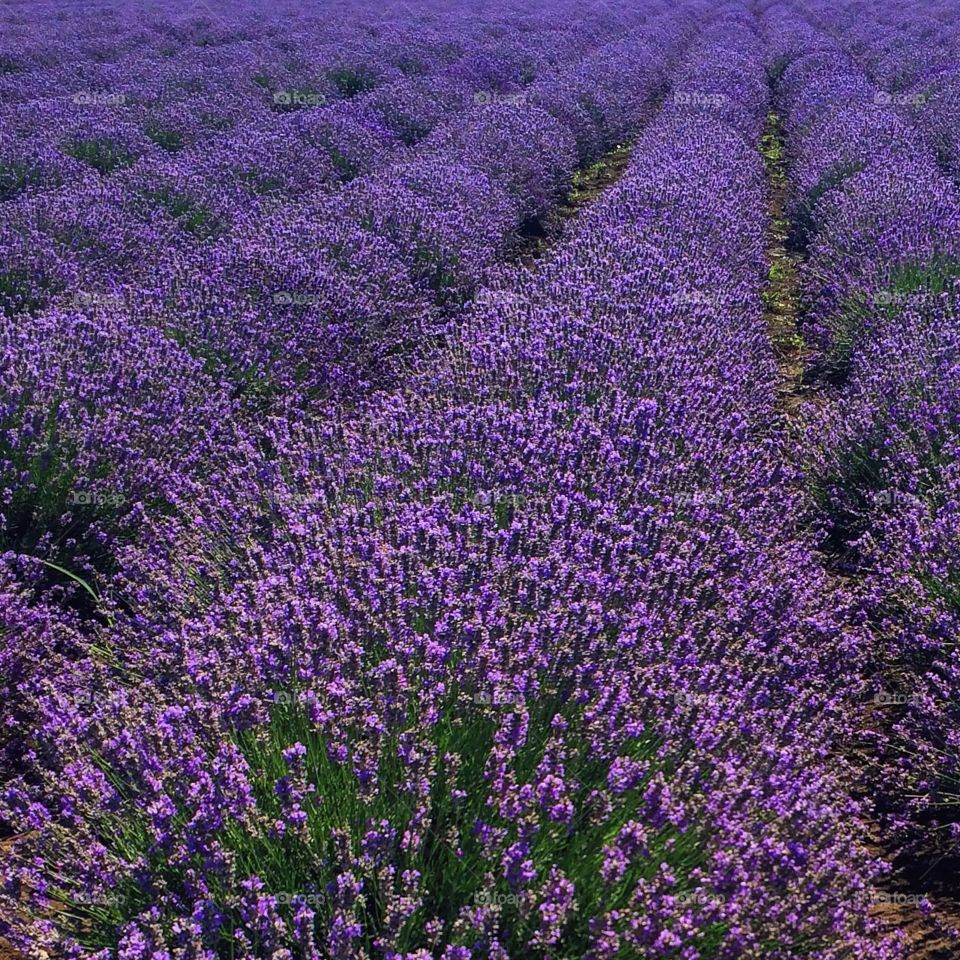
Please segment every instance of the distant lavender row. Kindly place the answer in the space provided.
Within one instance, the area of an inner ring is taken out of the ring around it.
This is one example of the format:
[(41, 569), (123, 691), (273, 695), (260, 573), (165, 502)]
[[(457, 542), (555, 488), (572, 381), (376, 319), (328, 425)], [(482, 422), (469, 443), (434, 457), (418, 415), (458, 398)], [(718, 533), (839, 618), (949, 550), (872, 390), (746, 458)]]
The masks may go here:
[(951, 258), (960, 240), (960, 225), (954, 188), (910, 125), (901, 120), (862, 71), (828, 38), (820, 34), (811, 50), (810, 28), (801, 21), (794, 37), (794, 52), (804, 51), (787, 65), (779, 84), (792, 151), (791, 186), (794, 198), (790, 212), (797, 231), (794, 239), (806, 248), (805, 287), (810, 308), (805, 318), (808, 334), (828, 353), (827, 362), (842, 364), (851, 347), (850, 312), (856, 312), (864, 294), (888, 287), (905, 270), (924, 270), (927, 266)]
[(59, 4), (49, 22), (25, 6), (26, 22), (18, 34), (11, 3), (4, 6), (0, 88), (4, 105), (37, 103), (85, 94), (120, 95), (116, 106), (159, 107), (206, 93), (216, 97), (210, 107), (232, 100), (264, 116), (276, 105), (274, 90), (314, 92), (330, 101), (353, 96), (394, 81), (442, 72), (465, 57), (476, 69), (484, 58), (495, 77), (501, 62), (496, 51), (514, 56), (522, 49), (530, 74), (563, 54), (565, 46), (604, 36), (604, 16), (579, 15), (571, 5), (546, 8), (534, 3), (472, 15), (439, 3), (419, 3), (416, 10), (402, 2), (331, 4), (311, 14), (295, 4), (188, 0), (184, 3), (141, 4), (138, 12), (107, 3), (75, 7)]
[(845, 16), (836, 23), (837, 40), (878, 86), (877, 98), (920, 131), (927, 147), (952, 177), (960, 178), (960, 136), (957, 131), (960, 111), (960, 19), (953, 3), (924, 4), (922, 14), (914, 7), (886, 7), (869, 17)]
[[(20, 123), (12, 123), (0, 165), (5, 194), (24, 192), (21, 202), (0, 205), (5, 226), (4, 261), (21, 260), (21, 270), (37, 277), (31, 286), (5, 266), (0, 271), (0, 297), (10, 309), (35, 307), (60, 290), (101, 293), (122, 282), (151, 276), (172, 253), (201, 255), (208, 239), (229, 230), (235, 221), (253, 219), (260, 208), (303, 195), (379, 167), (406, 142), (424, 138), (443, 116), (476, 106), (471, 98), (520, 97), (524, 73), (543, 65), (539, 51), (498, 48), (494, 57), (484, 50), (485, 40), (465, 57), (461, 55), (439, 87), (427, 78), (379, 88), (366, 97), (354, 97), (328, 109), (314, 107), (291, 114), (276, 114), (265, 108), (262, 120), (244, 122), (235, 130), (178, 153), (175, 143), (156, 144), (125, 115), (126, 106), (75, 104), (63, 99), (43, 101), (23, 111)], [(229, 117), (229, 105), (242, 94), (225, 95), (240, 83), (222, 71), (215, 75), (224, 88), (210, 87), (212, 103), (205, 105), (188, 73), (177, 79), (191, 115), (202, 124), (218, 125)], [(599, 42), (604, 32), (596, 29), (566, 43), (561, 60), (570, 66)], [(582, 81), (559, 109), (582, 112), (591, 101), (590, 89)], [(51, 197), (29, 198), (31, 184), (54, 185), (60, 176), (69, 182)], [(235, 63), (250, 91), (257, 91), (255, 64)], [(607, 17), (607, 36), (623, 29), (622, 19)], [(456, 50), (464, 41), (456, 31), (447, 41)], [(532, 47), (536, 50), (543, 37), (533, 32)], [(547, 90), (546, 106), (557, 101)], [(183, 132), (165, 128), (164, 137)]]

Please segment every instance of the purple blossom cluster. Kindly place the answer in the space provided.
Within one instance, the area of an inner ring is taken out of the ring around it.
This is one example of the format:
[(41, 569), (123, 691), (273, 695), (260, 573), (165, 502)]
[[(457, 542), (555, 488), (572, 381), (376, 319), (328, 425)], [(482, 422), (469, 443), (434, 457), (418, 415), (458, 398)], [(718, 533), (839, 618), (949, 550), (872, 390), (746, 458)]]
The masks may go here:
[[(955, 307), (960, 217), (948, 117), (919, 97), (950, 86), (956, 20), (946, 0), (918, 15), (860, 4), (559, 1), (484, 5), (230, 0), (52, 3), (0, 10), (0, 937), (28, 956), (75, 960), (624, 960), (896, 960), (906, 947), (871, 915), (886, 869), (865, 842), (877, 805), (852, 786), (863, 773), (848, 747), (871, 735), (882, 810), (906, 839), (957, 838), (960, 585), (960, 340)], [(783, 372), (770, 330), (774, 185), (761, 148), (778, 116), (787, 158), (786, 208), (815, 394), (800, 441), (782, 409)], [(629, 143), (630, 161), (593, 201), (562, 217), (573, 186)]]

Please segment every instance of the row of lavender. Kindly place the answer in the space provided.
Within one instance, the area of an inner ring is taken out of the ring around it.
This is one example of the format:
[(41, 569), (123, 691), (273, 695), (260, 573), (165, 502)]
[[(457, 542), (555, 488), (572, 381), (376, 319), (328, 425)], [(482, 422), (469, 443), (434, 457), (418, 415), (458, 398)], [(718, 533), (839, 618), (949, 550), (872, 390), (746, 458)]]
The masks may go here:
[[(391, 156), (426, 138), (449, 115), (454, 130), (464, 110), (483, 125), (485, 101), (539, 96), (538, 105), (568, 124), (586, 155), (622, 133), (624, 105), (597, 73), (616, 49), (607, 50), (605, 60), (581, 62), (582, 76), (572, 67), (632, 24), (599, 13), (601, 28), (566, 39), (558, 73), (547, 54), (534, 53), (551, 33), (546, 24), (530, 33), (528, 44), (491, 51), (492, 38), (479, 37), (474, 49), (454, 59), (439, 76), (379, 86), (367, 96), (353, 96), (327, 108), (315, 104), (291, 114), (271, 112), (239, 120), (235, 131), (208, 138), (188, 150), (157, 146), (127, 115), (125, 92), (122, 105), (76, 105), (69, 98), (39, 99), (11, 113), (10, 136), (0, 163), (8, 202), (3, 205), (5, 266), (0, 291), (8, 310), (35, 309), (65, 290), (71, 295), (101, 296), (126, 283), (135, 302), (168, 260), (205, 258), (212, 237), (254, 227), (258, 212), (382, 167)], [(229, 105), (246, 100), (237, 76), (218, 73), (219, 86), (208, 91), (186, 66), (179, 82), (185, 110), (203, 126), (228, 125)], [(257, 63), (235, 53), (236, 66), (248, 88), (256, 90)], [(449, 131), (425, 151), (462, 163), (465, 155), (450, 157)], [(31, 196), (31, 183), (55, 184), (59, 176), (67, 182), (49, 195)], [(447, 43), (456, 51), (471, 37), (452, 32)], [(24, 149), (57, 158), (54, 170), (39, 156), (18, 156)], [(549, 194), (555, 183), (537, 183), (539, 194)], [(530, 83), (541, 69), (543, 84)], [(536, 132), (538, 114), (530, 122)]]
[(918, 129), (928, 147), (948, 173), (955, 178), (960, 174), (960, 141), (957, 124), (960, 99), (960, 71), (957, 66), (960, 49), (960, 24), (955, 7), (948, 1), (917, 6), (883, 7), (863, 17), (863, 8), (853, 5), (828, 11), (814, 7), (816, 19), (835, 36), (845, 53), (856, 61), (876, 84), (878, 101), (890, 107)]
[[(956, 854), (960, 833), (960, 666), (956, 641), (960, 627), (960, 391), (960, 330), (954, 281), (960, 266), (960, 198), (944, 160), (903, 116), (905, 101), (876, 86), (836, 40), (791, 14), (778, 25), (788, 63), (779, 85), (795, 152), (793, 167), (794, 211), (806, 249), (807, 333), (820, 352), (816, 372), (824, 378), (807, 443), (820, 507), (831, 517), (827, 533), (841, 570), (864, 578), (863, 609), (880, 643), (873, 669), (878, 679), (877, 702), (891, 712), (890, 723), (878, 723), (882, 767), (876, 787), (892, 823), (924, 849)], [(896, 53), (868, 48), (869, 27), (859, 30), (858, 58), (872, 63), (887, 83), (928, 48), (911, 37)]]
[(806, 544), (781, 441), (771, 430), (777, 372), (763, 324), (765, 174), (756, 149), (769, 101), (755, 17), (734, 3), (715, 15), (689, 4), (678, 14), (707, 25), (673, 79), (677, 96), (641, 138), (628, 174), (537, 270), (508, 271), (485, 287), (444, 342), (412, 358), (407, 379), (343, 419), (308, 423), (276, 416), (260, 431), (237, 430), (201, 484), (185, 484), (170, 515), (148, 514), (139, 542), (123, 550), (114, 596), (99, 599), (102, 623), (91, 642), (71, 620), (3, 586), (11, 629), (26, 625), (46, 642), (45, 658), (20, 658), (20, 723), (32, 730), (1, 808), (21, 833), (2, 888), (14, 940), (57, 956), (213, 957), (226, 947), (235, 957), (390, 957), (411, 960), (528, 957), (838, 958), (846, 948), (877, 960), (897, 954), (865, 928), (869, 874), (832, 752), (849, 706), (834, 691), (866, 655)]
[[(226, 24), (232, 26), (214, 44), (203, 31), (203, 21), (179, 23), (176, 7), (166, 7), (161, 17), (124, 18), (116, 25), (117, 10), (86, 8), (72, 20), (63, 16), (55, 38), (44, 25), (43, 57), (30, 57), (23, 38), (11, 37), (20, 54), (6, 56), (2, 93), (7, 172), (6, 192), (45, 190), (90, 176), (92, 167), (105, 175), (142, 157), (156, 161), (199, 146), (193, 167), (210, 167), (222, 152), (248, 153), (254, 135), (273, 137), (276, 154), (306, 119), (319, 141), (338, 119), (342, 134), (353, 127), (353, 138), (396, 135), (405, 141), (424, 136), (443, 116), (461, 108), (472, 94), (495, 96), (516, 92), (545, 72), (610, 37), (611, 19), (599, 16), (590, 28), (565, 7), (549, 13), (536, 8), (478, 18), (423, 5), (416, 16), (405, 6), (363, 5), (318, 17), (292, 16), (290, 10), (264, 8), (240, 26), (241, 15), (255, 8), (233, 4)], [(93, 129), (103, 147), (98, 165), (87, 137)], [(10, 178), (13, 159), (22, 167), (20, 183)], [(317, 173), (302, 173), (307, 179), (331, 172), (329, 158)], [(89, 32), (96, 32), (96, 52), (83, 42)], [(221, 157), (220, 176), (230, 168)]]
[[(322, 395), (356, 397), (375, 373), (382, 384), (414, 343), (444, 331), (453, 306), (465, 299), (507, 248), (520, 222), (542, 213), (568, 182), (581, 157), (617, 142), (643, 122), (689, 28), (679, 16), (652, 18), (642, 37), (633, 33), (529, 87), (529, 102), (482, 104), (442, 125), (423, 143), (418, 155), (357, 179), (342, 191), (317, 193), (252, 214), (246, 224), (221, 240), (180, 245), (161, 219), (134, 216), (95, 190), (82, 202), (69, 190), (6, 204), (32, 214), (6, 218), (14, 253), (9, 262), (35, 314), (25, 323), (22, 308), (3, 320), (0, 356), (5, 381), (0, 409), (4, 547), (14, 552), (28, 581), (64, 579), (30, 558), (40, 557), (91, 581), (114, 568), (116, 535), (132, 536), (144, 516), (175, 511), (230, 445), (225, 432), (233, 419), (288, 405), (294, 410)], [(42, 308), (44, 279), (59, 273), (64, 292), (58, 303)]]

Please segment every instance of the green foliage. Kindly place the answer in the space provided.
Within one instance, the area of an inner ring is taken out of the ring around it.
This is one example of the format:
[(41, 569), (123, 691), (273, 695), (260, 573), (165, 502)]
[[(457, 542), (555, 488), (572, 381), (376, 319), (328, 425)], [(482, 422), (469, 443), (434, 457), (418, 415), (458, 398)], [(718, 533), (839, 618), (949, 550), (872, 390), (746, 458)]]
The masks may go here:
[[(0, 533), (0, 541), (5, 549), (13, 549), (19, 552), (30, 552), (44, 534), (68, 508), (68, 498), (76, 478), (70, 466), (70, 455), (64, 456), (58, 435), (57, 410), (59, 402), (55, 400), (49, 405), (46, 418), (41, 424), (34, 424), (37, 436), (42, 438), (34, 455), (28, 456), (10, 442), (8, 431), (0, 432), (0, 461), (10, 462), (18, 481), (13, 490), (13, 497), (5, 512), (7, 516), (7, 525)], [(25, 426), (26, 403), (22, 403), (8, 420), (7, 424)]]
[(135, 158), (129, 151), (108, 138), (96, 138), (88, 140), (74, 139), (67, 142), (63, 148), (64, 152), (78, 160), (91, 166), (103, 175), (108, 175), (118, 168), (132, 164)]
[(178, 131), (171, 129), (167, 129), (154, 125), (147, 127), (145, 132), (148, 138), (162, 149), (169, 153), (177, 153), (182, 150), (185, 144), (183, 134)]
[(892, 269), (883, 288), (870, 295), (860, 292), (847, 297), (829, 323), (831, 338), (822, 362), (822, 369), (826, 379), (835, 384), (843, 384), (848, 378), (865, 322), (870, 315), (885, 312), (895, 314), (910, 304), (922, 306), (925, 298), (934, 298), (953, 290), (955, 282), (960, 278), (960, 261), (943, 254), (924, 264), (912, 263), (901, 264)]
[(888, 283), (887, 292), (895, 297), (919, 293), (935, 296), (952, 291), (956, 280), (960, 279), (960, 260), (948, 255), (939, 255), (924, 264), (910, 263), (899, 265), (891, 272)]
[[(255, 823), (225, 822), (218, 836), (236, 865), (237, 876), (256, 875), (264, 884), (264, 892), (280, 897), (279, 913), (290, 919), (294, 896), (310, 897), (319, 930), (327, 930), (333, 911), (326, 893), (341, 872), (344, 856), (357, 860), (363, 857), (362, 840), (373, 825), (385, 820), (400, 837), (409, 824), (419, 801), (405, 785), (408, 774), (398, 754), (399, 735), (394, 733), (379, 747), (378, 790), (364, 789), (351, 765), (330, 759), (328, 745), (308, 716), (307, 698), (295, 694), (276, 698), (267, 725), (233, 732), (233, 740), (247, 760), (258, 813)], [(518, 825), (487, 804), (486, 768), (501, 712), (517, 709), (511, 704), (478, 703), (474, 693), (454, 688), (429, 734), (438, 758), (429, 796), (429, 815), (421, 845), (405, 849), (396, 841), (386, 853), (398, 874), (410, 869), (421, 872), (423, 904), (398, 932), (398, 947), (411, 951), (429, 946), (424, 921), (434, 916), (445, 922), (449, 939), (467, 945), (479, 931), (450, 932), (463, 907), (499, 902), (512, 956), (547, 957), (526, 947), (533, 932), (499, 867), (490, 870), (474, 827), (478, 821), (506, 831), (507, 844), (519, 838)], [(581, 956), (588, 946), (588, 918), (607, 910), (627, 907), (638, 880), (655, 876), (663, 862), (671, 866), (681, 889), (689, 888), (689, 874), (704, 863), (704, 836), (667, 825), (653, 836), (648, 855), (633, 863), (622, 878), (610, 886), (601, 877), (604, 849), (636, 814), (649, 779), (656, 771), (670, 772), (670, 761), (658, 756), (660, 741), (652, 735), (636, 739), (622, 754), (651, 765), (645, 781), (614, 801), (613, 810), (603, 815), (588, 802), (592, 791), (606, 789), (607, 763), (592, 755), (587, 742), (564, 762), (568, 778), (578, 783), (571, 826), (542, 818), (529, 854), (542, 881), (555, 865), (575, 884), (577, 907), (563, 931), (564, 956)], [(102, 769), (125, 800), (116, 810), (102, 812), (97, 833), (111, 852), (130, 862), (143, 859), (164, 888), (178, 890), (183, 880), (154, 847), (144, 816), (137, 810), (137, 789), (103, 763)], [(113, 946), (116, 929), (146, 906), (144, 893), (126, 881), (106, 903), (89, 904), (63, 890), (71, 932), (90, 948)], [(583, 710), (554, 693), (526, 704), (530, 717), (528, 737), (512, 765), (523, 783), (533, 777), (552, 733), (551, 721), (559, 714), (576, 730)], [(275, 785), (290, 774), (282, 752), (296, 742), (305, 745), (305, 781), (317, 788), (304, 799), (305, 830), (298, 835), (269, 829), (284, 813)], [(384, 931), (385, 879), (375, 868), (357, 868), (365, 890), (360, 913), (367, 951)], [(212, 893), (225, 917), (215, 949), (218, 957), (231, 957), (230, 935), (235, 923), (226, 892), (214, 879)], [(190, 814), (181, 807), (173, 817), (173, 830), (184, 829)], [(411, 729), (421, 722), (411, 713), (406, 722)], [(453, 766), (441, 759), (450, 754), (458, 760)]]
[[(824, 358), (823, 368), (828, 381), (841, 384), (848, 378), (868, 316), (886, 313), (894, 318), (910, 304), (922, 309), (926, 300), (951, 291), (960, 275), (960, 261), (947, 256), (939, 256), (924, 264), (912, 263), (898, 265), (889, 274), (886, 287), (869, 296), (859, 293), (848, 298), (830, 323), (831, 342)], [(839, 554), (846, 551), (846, 544), (866, 532), (870, 514), (887, 488), (883, 458), (897, 455), (888, 442), (890, 423), (884, 409), (879, 411), (874, 431), (844, 452), (833, 474), (814, 480), (811, 492), (823, 515), (831, 517), (833, 529), (828, 547)], [(947, 449), (949, 434), (921, 432), (902, 417), (904, 409), (915, 408), (928, 399), (925, 382), (919, 380), (900, 389), (896, 396), (887, 399), (901, 411), (898, 420), (904, 425), (898, 433), (901, 455), (915, 459), (923, 467), (922, 482), (916, 492), (923, 497), (936, 486), (949, 458)], [(953, 597), (952, 587), (947, 585), (944, 596)]]
[[(954, 617), (960, 617), (960, 569), (952, 566), (944, 576), (938, 577), (924, 571), (918, 572), (918, 577), (928, 597), (939, 601)], [(925, 650), (926, 657), (918, 657), (920, 668), (926, 670), (933, 669), (936, 661), (933, 651)], [(956, 801), (960, 804), (960, 795)]]
[[(282, 390), (269, 373), (264, 374), (257, 366), (240, 366), (229, 351), (191, 336), (188, 330), (169, 325), (164, 333), (188, 352), (193, 359), (202, 362), (204, 374), (216, 380), (231, 385), (231, 398), (241, 400), (249, 415), (265, 415), (282, 395)], [(308, 373), (308, 367), (304, 365), (302, 373), (305, 378)], [(267, 363), (278, 356), (275, 351)]]
[(172, 217), (177, 220), (182, 228), (201, 240), (209, 239), (222, 233), (223, 225), (212, 210), (190, 198), (167, 188), (160, 188), (145, 192), (145, 197), (151, 202), (160, 206)]
[(398, 68), (404, 76), (413, 77), (425, 75), (426, 69), (420, 60), (410, 56), (403, 56), (397, 64)]
[(838, 386), (846, 383), (850, 375), (857, 346), (862, 336), (865, 322), (873, 306), (861, 293), (845, 299), (837, 313), (829, 319), (830, 340), (819, 362), (819, 372), (826, 381)]
[(775, 60), (767, 69), (768, 81), (772, 87), (778, 84), (787, 68), (791, 62), (791, 58), (787, 55), (783, 55)]
[(569, 204), (577, 207), (598, 197), (606, 187), (615, 182), (624, 172), (629, 164), (632, 153), (630, 144), (621, 144), (610, 151), (597, 161), (576, 171), (573, 176), (570, 193), (567, 198)]
[(335, 145), (331, 144), (327, 149), (333, 165), (341, 179), (347, 182), (357, 177), (360, 172), (355, 162)]
[(400, 138), (403, 143), (408, 146), (414, 146), (426, 137), (430, 132), (429, 126), (425, 123), (421, 123), (411, 120), (403, 125), (400, 131)]
[(363, 66), (354, 68), (342, 67), (333, 70), (327, 75), (343, 98), (349, 98), (372, 90), (377, 84), (377, 76)]
[(22, 430), (27, 418), (25, 400), (6, 421), (0, 419), (0, 461), (11, 464), (9, 473), (18, 479), (10, 485), (14, 494), (4, 510), (5, 522), (0, 530), (0, 551), (38, 556), (46, 567), (46, 585), (68, 585), (72, 587), (68, 605), (87, 619), (101, 616), (100, 603), (90, 585), (73, 570), (79, 569), (104, 574), (115, 570), (112, 553), (94, 532), (93, 525), (118, 531), (117, 522), (126, 512), (126, 499), (118, 492), (93, 494), (92, 489), (109, 474), (109, 464), (103, 463), (95, 470), (86, 470), (81, 481), (74, 466), (77, 452), (75, 445), (61, 435), (57, 417), (60, 399), (50, 400), (45, 418), (31, 417), (37, 442), (29, 452), (13, 445), (9, 438), (13, 433), (4, 429), (12, 423)]
[(823, 175), (816, 185), (808, 193), (796, 215), (790, 237), (791, 246), (795, 249), (804, 249), (810, 243), (814, 230), (814, 212), (817, 205), (825, 194), (838, 187), (865, 168), (865, 164), (858, 162), (850, 162), (835, 167)]
[(11, 200), (32, 186), (45, 181), (52, 186), (56, 186), (56, 179), (50, 175), (42, 173), (39, 169), (27, 163), (13, 162), (8, 163), (0, 161), (0, 202)]
[(222, 131), (229, 130), (232, 126), (233, 120), (227, 115), (213, 111), (201, 111), (199, 115), (200, 122), (207, 129), (215, 131)]
[(258, 195), (265, 196), (283, 191), (284, 183), (278, 178), (263, 170), (251, 169), (246, 169), (239, 172), (239, 180), (247, 186)]
[(33, 314), (44, 307), (50, 297), (62, 291), (64, 287), (62, 283), (49, 277), (41, 276), (31, 270), (14, 268), (5, 272), (0, 272), (0, 308), (6, 315), (11, 316), (21, 313)]
[(824, 548), (827, 553), (837, 557), (847, 557), (851, 552), (850, 543), (858, 539), (865, 531), (868, 523), (867, 512), (885, 485), (882, 460), (879, 452), (882, 447), (882, 433), (877, 431), (844, 451), (843, 457), (838, 459), (835, 467), (830, 473), (812, 479), (809, 486), (810, 496), (818, 514), (829, 520), (828, 536)]
[(761, 139), (761, 154), (765, 161), (770, 179), (775, 187), (782, 187), (786, 184), (785, 153), (783, 147), (783, 141), (782, 118), (775, 112), (771, 112), (767, 115), (765, 131)]

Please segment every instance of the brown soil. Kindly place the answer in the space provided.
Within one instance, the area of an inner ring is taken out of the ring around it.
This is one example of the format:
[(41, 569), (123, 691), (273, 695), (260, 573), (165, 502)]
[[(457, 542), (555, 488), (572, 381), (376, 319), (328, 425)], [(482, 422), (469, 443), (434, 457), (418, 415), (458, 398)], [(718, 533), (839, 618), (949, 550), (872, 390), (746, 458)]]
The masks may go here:
[(0, 938), (0, 960), (26, 960), (23, 954), (21, 954), (12, 948), (7, 942)]
[[(944, 867), (945, 862), (934, 855), (910, 857), (899, 854), (891, 839), (884, 834), (880, 824), (871, 824), (871, 833), (867, 848), (871, 855), (886, 860), (893, 868), (871, 909), (871, 914), (887, 932), (901, 931), (905, 935), (908, 946), (905, 960), (958, 960), (960, 954), (960, 904), (957, 900), (958, 882), (955, 866)], [(923, 898), (929, 902), (931, 909), (926, 913), (917, 902)]]

